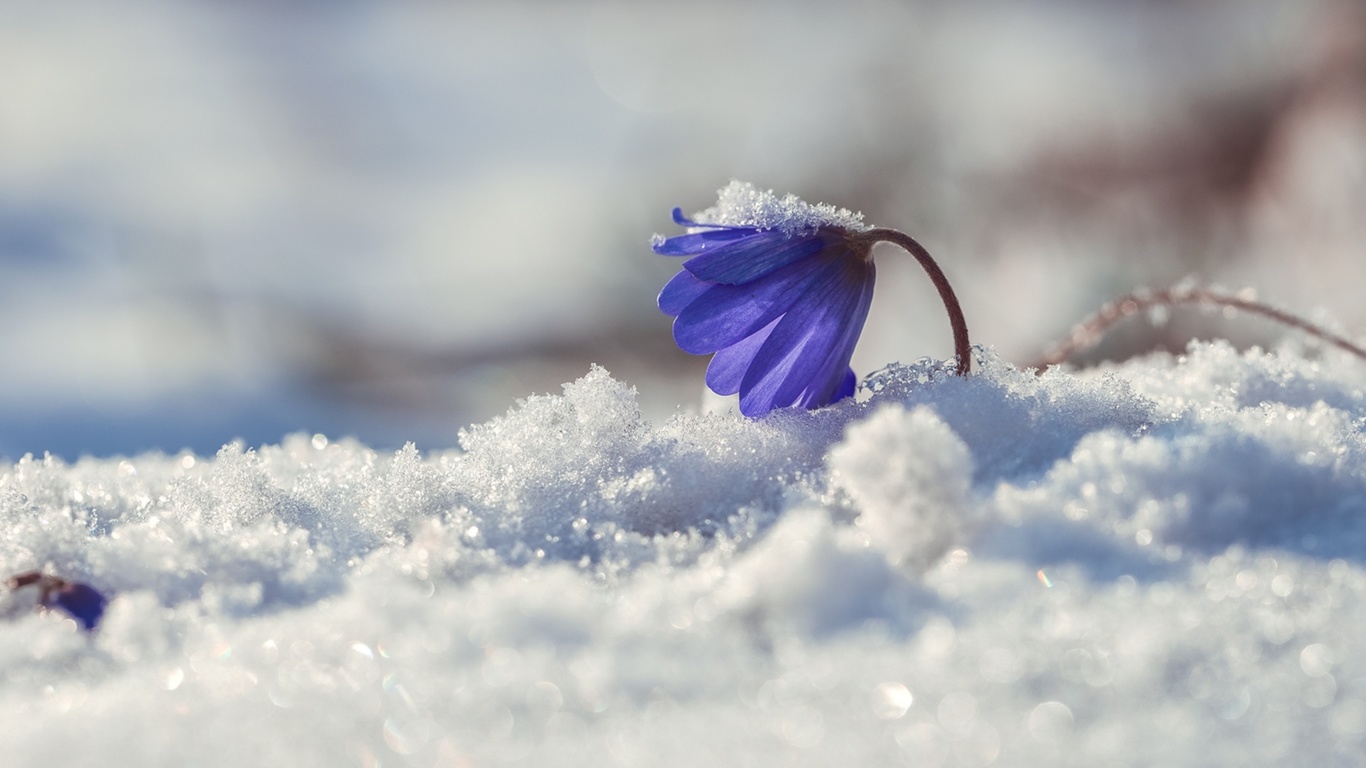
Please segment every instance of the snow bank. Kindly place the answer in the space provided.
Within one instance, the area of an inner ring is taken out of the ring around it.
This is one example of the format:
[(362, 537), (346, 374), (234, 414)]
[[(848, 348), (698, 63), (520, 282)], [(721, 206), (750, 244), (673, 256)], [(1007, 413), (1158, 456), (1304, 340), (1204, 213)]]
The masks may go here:
[(1023, 373), (984, 353), (974, 376), (959, 379), (937, 362), (887, 368), (869, 377), (867, 396), (816, 412), (778, 412), (762, 420), (682, 413), (659, 425), (642, 418), (631, 389), (597, 368), (556, 396), (531, 396), (501, 417), (462, 432), (459, 451), (381, 455), (357, 443), (302, 435), (254, 451), (228, 445), (215, 457), (149, 455), (123, 461), (24, 459), (0, 475), (0, 568), (7, 574), (36, 568), (93, 584), (114, 596), (99, 630), (85, 634), (65, 615), (17, 610), (0, 627), (0, 751), (10, 766), (155, 765), (1074, 765), (1351, 764), (1366, 745), (1366, 523), (1366, 371), (1350, 359), (1241, 354), (1218, 343), (1091, 372)]

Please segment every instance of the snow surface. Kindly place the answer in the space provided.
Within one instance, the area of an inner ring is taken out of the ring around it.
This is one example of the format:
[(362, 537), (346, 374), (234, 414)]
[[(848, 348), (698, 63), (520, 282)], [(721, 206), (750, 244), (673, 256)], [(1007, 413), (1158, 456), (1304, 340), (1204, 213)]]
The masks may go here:
[(810, 232), (822, 227), (834, 227), (857, 232), (872, 229), (863, 220), (863, 214), (824, 203), (811, 204), (802, 200), (793, 193), (780, 197), (771, 190), (762, 190), (747, 182), (734, 180), (718, 191), (717, 204), (695, 215), (695, 220), (704, 223), (732, 226), (754, 227), (765, 230), (778, 230), (789, 236)]
[(0, 565), (8, 574), (38, 567), (113, 593), (103, 626), (88, 635), (62, 614), (22, 611), (0, 626), (0, 751), (7, 766), (915, 765), (946, 766), (1356, 765), (1366, 732), (1366, 369), (1346, 356), (1244, 353), (1214, 342), (1097, 371), (1023, 372), (982, 351), (974, 375), (958, 379), (937, 361), (890, 367), (869, 377), (864, 397), (815, 412), (780, 411), (760, 420), (682, 412), (660, 425), (641, 417), (633, 389), (596, 368), (555, 396), (530, 396), (501, 417), (463, 431), (459, 451), (378, 453), (358, 443), (302, 434), (254, 451), (228, 445), (214, 457), (147, 455), (125, 460), (22, 459), (0, 475)]

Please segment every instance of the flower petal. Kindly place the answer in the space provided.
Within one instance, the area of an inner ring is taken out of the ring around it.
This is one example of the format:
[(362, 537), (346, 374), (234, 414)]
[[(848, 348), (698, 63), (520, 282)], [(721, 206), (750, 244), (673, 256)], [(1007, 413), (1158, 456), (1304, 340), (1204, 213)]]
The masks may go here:
[(659, 307), (666, 315), (677, 316), (683, 309), (715, 285), (699, 280), (686, 270), (681, 270), (664, 286), (659, 295), (657, 301)]
[(833, 389), (834, 395), (824, 398), (820, 397), (821, 392), (814, 388), (806, 390), (797, 400), (794, 406), (806, 409), (814, 409), (835, 403), (848, 397), (852, 397), (857, 391), (857, 377), (852, 368), (846, 368), (844, 376), (839, 379), (839, 386)]
[[(868, 265), (858, 302), (855, 306), (852, 314), (843, 321), (844, 335), (832, 346), (830, 355), (818, 371), (812, 375), (811, 382), (795, 399), (794, 404), (804, 408), (815, 408), (827, 405), (852, 395), (855, 391), (857, 382), (849, 363), (870, 309), (873, 292), (875, 275), (872, 263)], [(789, 395), (785, 390), (776, 397), (783, 403)]]
[(672, 212), (672, 218), (678, 225), (694, 228), (731, 229), (739, 229), (758, 230), (754, 227), (741, 225), (730, 225), (715, 223), (708, 223), (700, 222), (687, 218), (682, 212), (681, 207), (675, 207)]
[(746, 285), (738, 286), (715, 284), (687, 305), (678, 315), (673, 326), (674, 339), (680, 348), (692, 354), (708, 354), (729, 346), (749, 336), (788, 310), (813, 287), (834, 278), (840, 269), (839, 253), (832, 257), (802, 260)]
[(748, 283), (788, 265), (839, 244), (838, 236), (819, 232), (811, 235), (789, 236), (777, 231), (768, 230), (712, 248), (684, 262), (684, 267), (700, 279), (726, 284), (737, 285)]
[[(779, 322), (754, 358), (741, 385), (741, 411), (747, 415), (760, 415), (771, 409), (795, 404), (806, 390), (811, 389), (815, 400), (830, 397), (843, 381), (845, 368), (865, 319), (872, 283), (872, 271), (859, 262), (844, 262), (841, 271), (831, 279), (815, 284)], [(837, 369), (830, 364), (838, 360)]]
[(866, 291), (854, 315), (847, 320), (848, 336), (836, 346), (841, 352), (833, 360), (826, 374), (821, 377), (823, 384), (819, 387), (810, 387), (797, 398), (796, 405), (805, 408), (819, 408), (854, 395), (857, 387), (857, 378), (849, 364), (851, 358), (866, 320), (872, 297), (873, 285), (871, 279), (866, 286)]
[(759, 230), (749, 229), (714, 229), (663, 238), (657, 235), (652, 245), (654, 252), (661, 255), (678, 256), (699, 254), (709, 249), (714, 249), (724, 244), (756, 234)]
[(706, 383), (711, 390), (721, 395), (731, 395), (738, 392), (742, 381), (755, 356), (778, 322), (780, 318), (775, 318), (771, 323), (748, 337), (715, 353), (706, 370)]
[(846, 398), (854, 396), (857, 390), (858, 379), (856, 374), (852, 367), (847, 367), (845, 375), (831, 402), (837, 402)]

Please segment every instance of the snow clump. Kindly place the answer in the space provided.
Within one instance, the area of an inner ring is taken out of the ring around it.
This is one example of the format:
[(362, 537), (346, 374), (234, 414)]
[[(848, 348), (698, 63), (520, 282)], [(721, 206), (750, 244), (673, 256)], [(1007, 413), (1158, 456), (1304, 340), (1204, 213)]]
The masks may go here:
[(887, 551), (893, 562), (923, 572), (961, 539), (961, 532), (973, 511), (969, 501), (973, 458), (964, 443), (925, 405), (910, 411), (894, 403), (849, 428), (847, 439), (830, 451), (831, 483), (851, 495), (861, 512), (857, 523), (866, 529), (869, 540)]

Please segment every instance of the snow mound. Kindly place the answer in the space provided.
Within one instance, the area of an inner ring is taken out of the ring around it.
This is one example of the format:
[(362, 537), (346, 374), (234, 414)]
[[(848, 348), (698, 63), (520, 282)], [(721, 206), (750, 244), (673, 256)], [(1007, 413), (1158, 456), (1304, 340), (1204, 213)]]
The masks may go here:
[(592, 765), (1064, 765), (1351, 764), (1366, 746), (1366, 513), (1366, 370), (1333, 352), (1317, 360), (1238, 351), (1218, 342), (1094, 371), (1023, 372), (980, 350), (977, 373), (960, 379), (938, 361), (892, 366), (869, 377), (865, 397), (814, 412), (778, 411), (763, 419), (681, 412), (661, 425), (642, 418), (632, 389), (596, 368), (558, 394), (527, 397), (503, 416), (461, 432), (457, 450), (379, 454), (356, 442), (304, 435), (252, 450), (230, 444), (214, 457), (149, 455), (117, 460), (23, 459), (0, 473), (0, 576), (35, 569), (93, 585), (112, 596), (100, 627), (85, 633), (68, 616), (15, 603), (0, 611), (0, 746), (8, 765)]
[(858, 523), (867, 530), (869, 540), (886, 549), (893, 562), (922, 571), (932, 565), (955, 544), (962, 544), (962, 530), (972, 512), (970, 489), (972, 458), (965, 444), (925, 405), (912, 411), (894, 403), (849, 428), (847, 439), (830, 452), (831, 483), (851, 495), (861, 512)]

